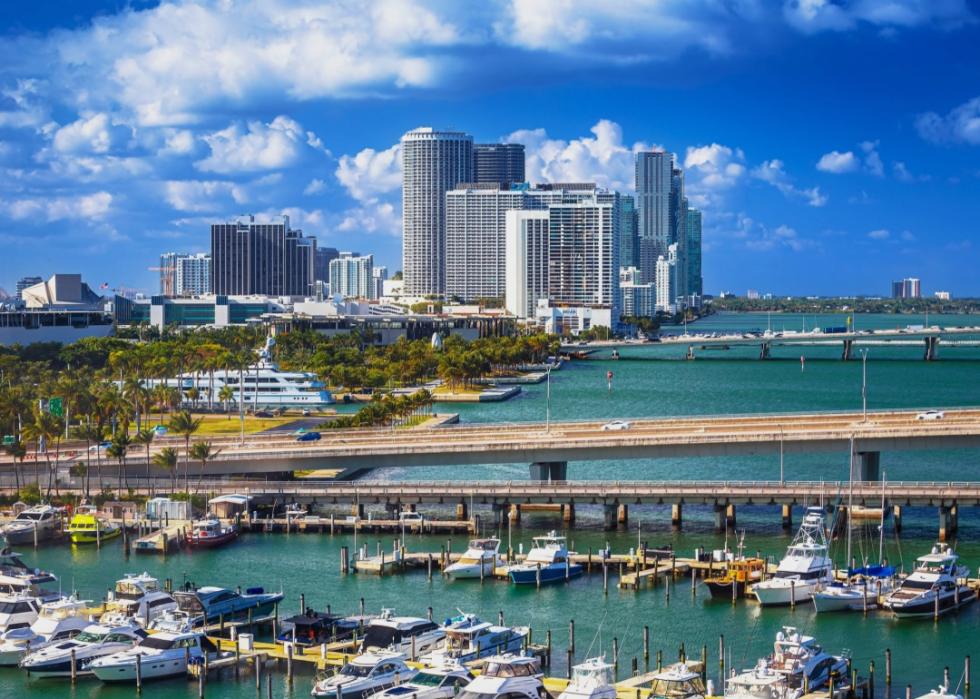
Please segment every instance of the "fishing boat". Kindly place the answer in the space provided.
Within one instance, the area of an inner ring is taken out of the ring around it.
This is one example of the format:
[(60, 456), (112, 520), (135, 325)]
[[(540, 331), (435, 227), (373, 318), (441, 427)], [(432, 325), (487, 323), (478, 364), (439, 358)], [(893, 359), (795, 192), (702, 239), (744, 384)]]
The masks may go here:
[(721, 574), (706, 578), (704, 582), (713, 598), (732, 600), (745, 596), (748, 588), (752, 585), (762, 580), (766, 565), (765, 560), (758, 558), (746, 558), (744, 554), (744, 530), (739, 539), (737, 556), (733, 559), (728, 561), (726, 570)]
[(832, 582), (832, 562), (828, 555), (828, 547), (824, 523), (824, 511), (818, 507), (811, 507), (807, 510), (800, 528), (787, 550), (786, 554), (779, 564), (774, 577), (751, 586), (750, 591), (763, 606), (784, 605), (805, 601), (810, 599), (814, 590), (822, 583)]
[(650, 697), (662, 697), (672, 699), (704, 699), (708, 693), (700, 673), (695, 671), (686, 662), (679, 662), (668, 666), (654, 675), (650, 687)]
[(573, 666), (570, 682), (559, 695), (557, 699), (616, 699), (617, 693), (614, 683), (614, 665), (605, 661), (603, 657), (594, 657), (586, 660), (582, 663)]
[(42, 585), (57, 581), (57, 577), (50, 573), (37, 568), (31, 569), (23, 562), (21, 554), (11, 551), (8, 547), (0, 550), (0, 593), (24, 592), (41, 598), (45, 600), (53, 600), (60, 596), (57, 592), (43, 589)]
[(378, 694), (373, 695), (372, 699), (452, 699), (467, 685), (473, 680), (473, 676), (465, 666), (451, 662), (446, 662), (426, 667), (415, 674), (411, 680), (390, 688)]
[(61, 534), (62, 521), (61, 511), (47, 504), (36, 506), (23, 510), (11, 521), (4, 525), (1, 531), (8, 545), (32, 544), (36, 541), (40, 542), (49, 540)]
[(301, 646), (317, 646), (324, 643), (331, 643), (350, 639), (355, 631), (361, 627), (361, 621), (316, 611), (311, 608), (307, 608), (304, 613), (283, 619), (281, 623), (282, 630), (276, 639), (281, 642), (291, 642)]
[(167, 612), (177, 608), (177, 603), (171, 595), (160, 588), (159, 580), (145, 572), (138, 574), (128, 574), (115, 582), (114, 588), (109, 595), (99, 623), (110, 626), (121, 626), (131, 622), (146, 628), (154, 619)]
[(477, 677), (458, 695), (458, 699), (540, 699), (545, 693), (539, 661), (534, 658), (509, 654), (501, 656), (494, 656), (487, 659), (483, 672)]
[(29, 627), (37, 620), (42, 600), (24, 591), (0, 595), (0, 634), (5, 633), (10, 630)]
[(387, 651), (377, 651), (359, 655), (344, 665), (338, 673), (332, 676), (318, 679), (314, 685), (311, 696), (331, 699), (360, 699), (412, 680), (417, 672), (406, 665), (404, 654)]
[(93, 660), (88, 666), (97, 678), (105, 682), (135, 682), (137, 675), (137, 657), (139, 657), (139, 670), (142, 681), (181, 675), (186, 675), (189, 663), (203, 662), (205, 655), (217, 655), (217, 648), (203, 633), (197, 632), (176, 633), (168, 632), (160, 632), (141, 639), (134, 647)]
[(38, 649), (59, 641), (69, 639), (78, 633), (90, 623), (86, 617), (89, 601), (78, 600), (74, 596), (42, 604), (37, 620), (28, 627), (13, 628), (0, 635), (0, 666), (16, 666), (25, 655), (29, 649)]
[(379, 617), (371, 619), (366, 629), (364, 637), (360, 645), (360, 651), (385, 650), (409, 654), (413, 660), (420, 654), (433, 649), (442, 644), (447, 633), (435, 623), (423, 618), (395, 616), (393, 610), (385, 608)]
[(581, 564), (571, 563), (568, 551), (565, 544), (566, 539), (552, 530), (547, 536), (533, 537), (533, 546), (522, 564), (511, 566), (508, 571), (511, 581), (516, 584), (543, 584), (561, 581), (582, 575), (584, 569)]
[(72, 544), (91, 544), (100, 543), (120, 536), (122, 532), (121, 526), (104, 519), (97, 517), (93, 510), (78, 511), (72, 516), (67, 530)]
[(195, 628), (224, 620), (226, 622), (250, 619), (254, 620), (270, 615), (283, 598), (283, 593), (267, 593), (260, 587), (247, 589), (244, 594), (226, 588), (207, 586), (195, 589), (188, 585), (185, 590), (175, 592), (174, 597), (180, 610), (189, 613)]
[(191, 531), (187, 538), (188, 545), (195, 548), (215, 548), (230, 542), (238, 536), (238, 528), (233, 524), (224, 524), (216, 517), (209, 518), (193, 522)]
[(484, 539), (475, 539), (470, 541), (466, 550), (457, 561), (444, 569), (444, 573), (450, 577), (459, 579), (468, 578), (479, 578), (492, 575), (495, 568), (503, 566), (504, 562), (499, 554), (500, 540), (496, 538), (488, 538)]
[(937, 543), (932, 548), (931, 552), (918, 558), (915, 570), (900, 582), (897, 588), (884, 598), (881, 605), (898, 617), (933, 617), (947, 614), (975, 601), (977, 593), (966, 584), (970, 571), (967, 566), (960, 564), (958, 556), (944, 543)]
[(461, 663), (468, 663), (483, 657), (511, 652), (520, 652), (529, 633), (528, 627), (510, 627), (491, 624), (474, 615), (460, 612), (459, 616), (447, 619), (443, 627), (446, 635), (444, 643), (436, 650), (420, 658), (423, 663), (451, 661)]
[(71, 639), (54, 643), (37, 650), (33, 650), (21, 661), (20, 666), (33, 675), (43, 677), (71, 677), (71, 659), (74, 654), (77, 676), (91, 675), (92, 671), (89, 666), (94, 660), (132, 648), (138, 641), (146, 636), (146, 632), (136, 625), (110, 626), (99, 624), (89, 624)]

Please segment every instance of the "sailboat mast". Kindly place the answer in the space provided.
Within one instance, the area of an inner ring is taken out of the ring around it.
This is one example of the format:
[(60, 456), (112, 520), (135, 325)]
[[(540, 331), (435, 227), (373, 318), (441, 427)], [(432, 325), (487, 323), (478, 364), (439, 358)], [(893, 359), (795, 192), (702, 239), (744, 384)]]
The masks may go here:
[(879, 564), (883, 563), (883, 544), (884, 532), (885, 510), (885, 495), (886, 473), (882, 472), (882, 479), (881, 504), (881, 512), (879, 528)]
[(854, 439), (852, 434), (850, 441), (849, 466), (849, 488), (847, 514), (847, 554), (845, 563), (848, 569), (850, 568), (852, 555), (852, 518), (853, 496), (854, 449)]

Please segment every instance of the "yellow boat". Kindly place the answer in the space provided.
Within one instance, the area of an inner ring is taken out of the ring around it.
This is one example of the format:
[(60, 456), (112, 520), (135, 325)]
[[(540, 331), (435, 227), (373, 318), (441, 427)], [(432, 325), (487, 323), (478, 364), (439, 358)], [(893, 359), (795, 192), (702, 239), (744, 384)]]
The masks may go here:
[(110, 539), (120, 535), (122, 530), (119, 525), (99, 519), (93, 512), (78, 512), (71, 518), (68, 528), (71, 544), (83, 544), (96, 543)]

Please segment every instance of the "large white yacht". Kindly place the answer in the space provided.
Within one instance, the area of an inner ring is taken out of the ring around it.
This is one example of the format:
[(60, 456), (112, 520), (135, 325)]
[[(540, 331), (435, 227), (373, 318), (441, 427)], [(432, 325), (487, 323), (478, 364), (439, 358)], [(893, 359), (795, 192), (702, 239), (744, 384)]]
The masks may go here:
[(89, 624), (86, 615), (89, 601), (79, 600), (72, 596), (43, 604), (36, 620), (28, 627), (21, 627), (8, 630), (0, 636), (0, 666), (16, 666), (30, 649), (38, 649), (53, 643), (73, 637)]
[(402, 653), (384, 652), (375, 652), (359, 655), (343, 666), (339, 672), (332, 676), (320, 679), (315, 683), (310, 695), (314, 697), (325, 697), (331, 699), (360, 699), (412, 680), (417, 672), (405, 665), (405, 657)]
[(210, 403), (220, 406), (218, 395), (224, 386), (229, 386), (234, 392), (233, 403), (237, 406), (238, 401), (251, 408), (319, 408), (336, 402), (323, 383), (313, 373), (281, 371), (271, 359), (271, 351), (275, 340), (269, 336), (263, 349), (258, 352), (258, 361), (244, 370), (240, 376), (239, 371), (234, 369), (221, 369), (214, 372), (198, 372), (177, 378), (149, 379), (144, 382), (147, 387), (163, 384), (172, 388), (179, 388), (183, 393), (195, 387), (200, 394), (199, 403)]
[(965, 583), (970, 571), (967, 566), (959, 564), (957, 555), (945, 543), (936, 543), (929, 554), (919, 557), (914, 572), (901, 581), (897, 588), (883, 600), (883, 606), (899, 617), (920, 617), (946, 614), (976, 600), (976, 593)]
[(49, 505), (43, 504), (23, 510), (12, 520), (2, 527), (2, 533), (8, 545), (30, 544), (36, 541), (45, 541), (61, 534), (62, 519), (60, 510)]
[(495, 625), (482, 620), (478, 616), (461, 612), (459, 616), (447, 619), (443, 628), (446, 634), (445, 641), (439, 648), (421, 657), (422, 662), (443, 663), (447, 661), (466, 663), (488, 656), (520, 651), (529, 633), (529, 627), (511, 627)]
[(134, 647), (93, 660), (89, 667), (97, 678), (106, 682), (134, 682), (137, 677), (137, 657), (140, 657), (140, 674), (142, 680), (161, 678), (187, 674), (188, 663), (201, 662), (205, 655), (214, 655), (217, 650), (214, 645), (203, 633), (194, 631), (183, 633), (161, 632), (145, 637)]
[(123, 625), (131, 621), (145, 628), (155, 619), (167, 612), (177, 609), (177, 603), (172, 595), (160, 589), (159, 580), (146, 572), (139, 574), (128, 574), (123, 578), (116, 581), (115, 586), (105, 606), (105, 610), (100, 619), (100, 623), (112, 626)]
[(374, 650), (387, 650), (409, 654), (413, 659), (422, 653), (434, 649), (443, 642), (447, 633), (435, 623), (423, 618), (395, 616), (393, 610), (385, 608), (380, 616), (371, 620), (368, 625), (360, 648), (362, 652)]
[(475, 539), (470, 541), (466, 550), (456, 562), (446, 567), (444, 573), (448, 576), (459, 579), (466, 578), (478, 578), (492, 575), (495, 567), (502, 567), (505, 563), (499, 554), (500, 540), (496, 538), (488, 538), (484, 539)]
[(475, 679), (458, 695), (456, 699), (539, 699), (545, 695), (540, 666), (535, 658), (511, 655), (488, 657), (483, 673)]
[(668, 697), (672, 699), (705, 699), (708, 693), (700, 673), (694, 670), (685, 662), (678, 662), (664, 668), (653, 677), (650, 687), (651, 696), (658, 697)]
[(830, 583), (832, 579), (832, 562), (828, 555), (828, 546), (824, 523), (824, 511), (818, 507), (811, 507), (807, 510), (800, 528), (779, 565), (775, 577), (758, 583), (752, 586), (751, 591), (763, 606), (784, 605), (810, 600), (814, 590), (822, 583)]
[(24, 563), (20, 554), (12, 551), (8, 548), (4, 548), (0, 553), (0, 593), (26, 592), (45, 599), (54, 599), (60, 596), (57, 592), (41, 589), (41, 585), (57, 581), (56, 576), (49, 572), (38, 569), (31, 569)]
[(113, 627), (97, 624), (89, 624), (79, 634), (70, 639), (50, 644), (37, 650), (33, 650), (21, 661), (20, 666), (35, 676), (48, 677), (71, 677), (71, 659), (73, 650), (76, 663), (76, 672), (77, 676), (92, 675), (89, 666), (93, 660), (129, 649), (147, 634), (136, 625)]
[(473, 676), (465, 666), (452, 662), (428, 666), (416, 673), (411, 680), (374, 695), (372, 699), (453, 699), (459, 691), (473, 680)]

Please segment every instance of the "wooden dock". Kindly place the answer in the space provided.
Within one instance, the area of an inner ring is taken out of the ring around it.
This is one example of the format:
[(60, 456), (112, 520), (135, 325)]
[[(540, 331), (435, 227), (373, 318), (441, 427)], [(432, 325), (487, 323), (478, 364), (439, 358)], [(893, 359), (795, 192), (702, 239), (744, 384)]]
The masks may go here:
[(189, 524), (186, 522), (175, 522), (138, 538), (133, 541), (133, 550), (138, 553), (168, 553), (179, 548), (183, 543), (185, 535), (185, 527)]
[(241, 520), (242, 530), (255, 532), (308, 533), (331, 534), (353, 532), (379, 533), (386, 532), (394, 533), (433, 534), (476, 533), (476, 520), (468, 519), (442, 520), (430, 519), (408, 522), (397, 519), (380, 519), (351, 516), (345, 517), (331, 514), (330, 516), (304, 516), (246, 519)]

